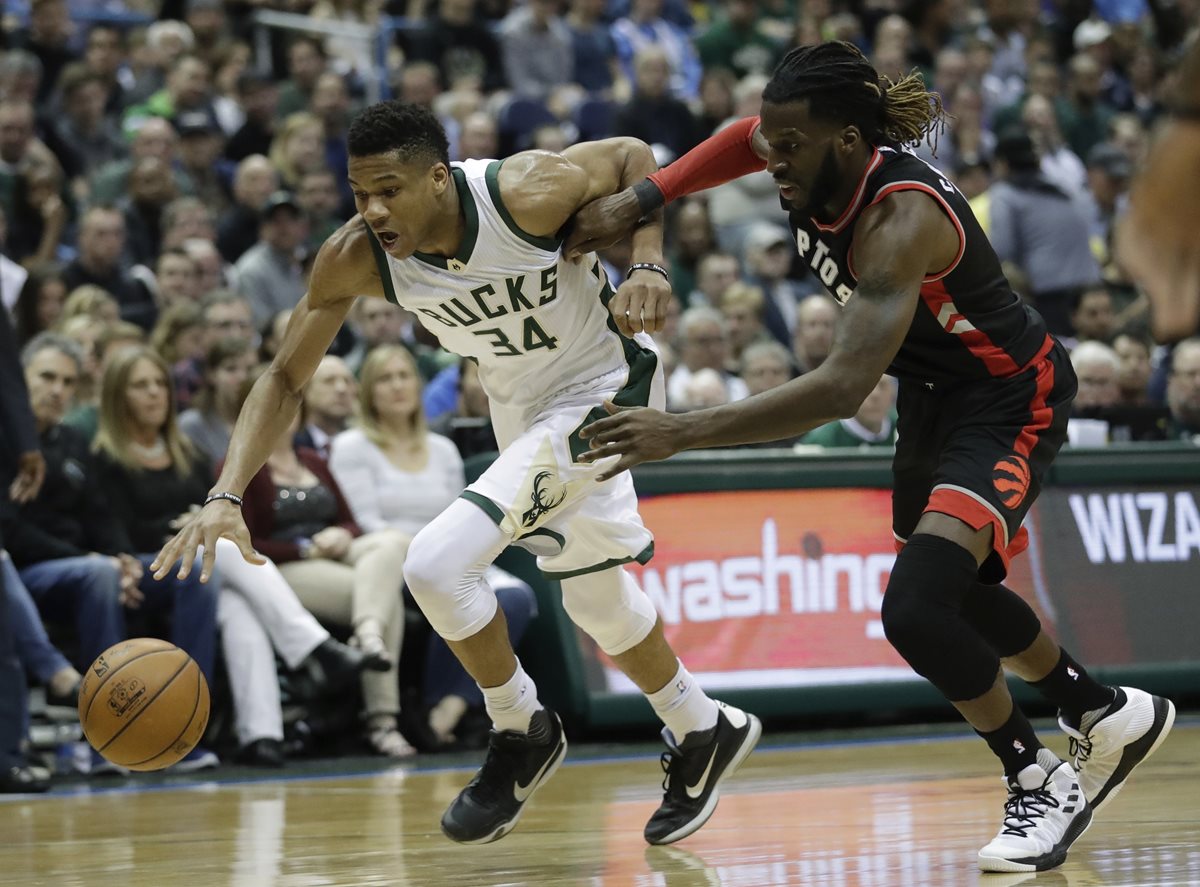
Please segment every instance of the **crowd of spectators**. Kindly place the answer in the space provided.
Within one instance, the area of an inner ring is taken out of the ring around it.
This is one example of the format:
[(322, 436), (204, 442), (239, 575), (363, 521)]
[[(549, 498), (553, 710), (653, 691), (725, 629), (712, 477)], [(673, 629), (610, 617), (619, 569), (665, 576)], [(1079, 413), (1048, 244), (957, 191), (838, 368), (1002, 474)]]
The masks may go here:
[[(449, 742), (479, 704), (477, 691), (434, 637), (424, 657), (401, 656), (405, 627), (420, 619), (397, 581), (407, 539), (463, 488), (465, 461), (496, 448), (474, 366), (450, 355), (400, 307), (361, 299), (308, 388), (294, 441), (284, 441), (247, 492), (247, 520), (270, 566), (244, 565), (232, 548), (217, 560), (221, 578), (210, 591), (150, 581), (144, 567), (178, 519), (202, 500), (226, 447), (249, 381), (273, 355), (320, 243), (355, 212), (346, 181), (346, 126), (374, 87), (432, 109), (447, 128), (453, 159), (496, 156), (615, 135), (640, 137), (665, 165), (726, 124), (756, 113), (769, 72), (790, 46), (829, 38), (856, 42), (887, 77), (919, 68), (950, 114), (937, 140), (914, 147), (968, 197), (1012, 284), (1071, 348), (1080, 383), (1071, 443), (1101, 445), (1129, 440), (1200, 440), (1200, 339), (1163, 350), (1148, 339), (1145, 305), (1113, 259), (1112, 233), (1200, 8), (1199, 0), (1045, 0), (790, 0), (691, 2), (680, 0), (296, 0), (243, 5), (207, 0), (126, 0), (119, 16), (93, 20), (63, 0), (28, 0), (2, 19), (0, 66), (0, 301), (12, 319), (51, 477), (37, 500), (4, 513), (6, 584), (36, 642), (21, 648), (26, 674), (54, 700), (69, 698), (79, 672), (108, 640), (162, 611), (210, 679), (223, 657), (241, 758), (281, 764), (285, 743), (279, 687), (303, 672), (318, 695), (370, 661), (362, 682), (362, 737), (371, 751), (401, 757)], [(840, 312), (797, 257), (771, 176), (762, 172), (681, 201), (668, 209), (667, 244), (676, 299), (658, 339), (673, 411), (712, 406), (761, 392), (818, 366), (831, 351)], [(251, 12), (260, 5), (373, 26), (384, 15), (404, 18), (382, 71), (359, 43), (308, 32), (271, 31), (269, 53), (253, 41)], [(889, 447), (894, 440), (895, 385), (886, 376), (855, 416), (783, 445)], [(516, 640), (536, 612), (533, 594), (519, 579), (492, 575)], [(69, 658), (52, 646), (40, 623), (75, 623)], [(617, 244), (600, 255), (611, 280), (624, 279), (629, 248)], [(400, 717), (400, 690), (408, 681), (422, 716)], [(21, 532), (41, 532), (43, 546), (27, 543)], [(397, 674), (402, 662), (418, 662), (415, 675)]]

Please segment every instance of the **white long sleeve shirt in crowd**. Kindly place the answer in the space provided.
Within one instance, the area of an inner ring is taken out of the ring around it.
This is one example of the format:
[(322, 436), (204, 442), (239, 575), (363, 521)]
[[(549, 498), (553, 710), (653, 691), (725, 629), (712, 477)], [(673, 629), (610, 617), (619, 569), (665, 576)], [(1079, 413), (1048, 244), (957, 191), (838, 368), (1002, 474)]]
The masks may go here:
[(394, 528), (413, 536), (451, 503), (466, 486), (462, 459), (453, 443), (445, 437), (431, 433), (426, 436), (427, 462), (420, 471), (406, 471), (393, 464), (378, 446), (359, 429), (351, 429), (335, 436), (329, 459), (330, 468), (360, 527), (366, 532)]

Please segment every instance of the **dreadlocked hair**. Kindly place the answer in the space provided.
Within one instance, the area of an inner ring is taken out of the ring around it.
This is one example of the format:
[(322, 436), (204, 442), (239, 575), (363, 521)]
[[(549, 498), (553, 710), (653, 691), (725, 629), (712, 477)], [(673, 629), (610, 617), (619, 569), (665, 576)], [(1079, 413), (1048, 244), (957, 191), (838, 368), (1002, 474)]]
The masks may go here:
[(389, 100), (370, 105), (352, 120), (347, 133), (347, 145), (349, 156), (360, 157), (397, 152), (403, 160), (426, 159), (432, 162), (440, 161), (449, 166), (449, 150), (447, 137), (441, 124), (432, 112), (421, 106), (397, 100)]
[(940, 94), (926, 90), (923, 77), (916, 69), (896, 82), (878, 73), (859, 49), (849, 42), (828, 42), (797, 47), (789, 51), (777, 67), (762, 96), (764, 102), (780, 104), (803, 100), (808, 102), (809, 113), (817, 118), (856, 126), (869, 143), (877, 145), (912, 146), (931, 136), (935, 148), (945, 117)]

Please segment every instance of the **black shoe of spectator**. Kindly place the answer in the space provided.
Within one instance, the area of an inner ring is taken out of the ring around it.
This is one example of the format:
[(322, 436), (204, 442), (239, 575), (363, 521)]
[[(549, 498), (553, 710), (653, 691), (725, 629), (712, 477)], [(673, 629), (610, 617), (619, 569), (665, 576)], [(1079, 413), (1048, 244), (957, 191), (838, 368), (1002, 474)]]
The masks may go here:
[(6, 771), (0, 773), (0, 793), (38, 793), (47, 791), (50, 786), (50, 778), (48, 772), (41, 768), (25, 766), (11, 767)]
[(284, 766), (286, 761), (283, 744), (279, 739), (263, 738), (251, 742), (240, 749), (236, 754), (234, 759), (236, 763), (252, 766), (279, 768)]
[(65, 694), (54, 693), (48, 685), (45, 689), (45, 716), (54, 721), (69, 721), (78, 718), (78, 706), (81, 681), (77, 681)]
[(363, 654), (329, 637), (315, 648), (302, 664), (302, 668), (307, 671), (320, 695), (334, 696), (354, 684), (363, 670), (369, 667), (369, 662)]

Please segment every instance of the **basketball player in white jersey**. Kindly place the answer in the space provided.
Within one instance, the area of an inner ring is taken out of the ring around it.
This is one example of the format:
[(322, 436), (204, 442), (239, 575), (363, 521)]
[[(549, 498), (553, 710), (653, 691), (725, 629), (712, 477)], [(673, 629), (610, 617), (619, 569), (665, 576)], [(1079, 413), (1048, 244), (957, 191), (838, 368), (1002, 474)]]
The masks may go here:
[(441, 829), (454, 841), (484, 844), (511, 831), (530, 795), (555, 771), (567, 749), (559, 717), (542, 705), (509, 644), (503, 615), (483, 576), (488, 565), (512, 542), (534, 550), (544, 574), (561, 582), (564, 608), (645, 694), (665, 724), (665, 800), (646, 825), (644, 838), (652, 844), (669, 844), (694, 832), (713, 814), (720, 784), (754, 748), (762, 729), (756, 717), (708, 698), (668, 646), (652, 603), (621, 564), (648, 561), (653, 549), (628, 472), (597, 484), (601, 467), (576, 461), (587, 448), (577, 430), (603, 412), (602, 403), (663, 406), (663, 373), (647, 334), (663, 323), (670, 288), (662, 264), (661, 221), (645, 225), (633, 234), (633, 272), (615, 296), (594, 254), (577, 263), (563, 259), (559, 233), (579, 207), (638, 182), (656, 168), (650, 150), (637, 140), (617, 139), (574, 146), (561, 155), (527, 151), (503, 161), (449, 162), (446, 136), (433, 114), (416, 106), (389, 101), (368, 107), (348, 129), (349, 176), (359, 214), (328, 239), (317, 255), (308, 293), (296, 308), (272, 366), (258, 382), (239, 416), (222, 473), (203, 508), (164, 548), (151, 568), (161, 576), (181, 557), (184, 576), (203, 545), (202, 579), (210, 575), (216, 538), (234, 539), (248, 560), (257, 561), (239, 508), (241, 493), (294, 417), (301, 392), (358, 295), (387, 297), (413, 312), (447, 349), (477, 360), (502, 452), (490, 468), (412, 541), (404, 569), (408, 587), (432, 624), (481, 687), (494, 725), (484, 766), (444, 813)]

